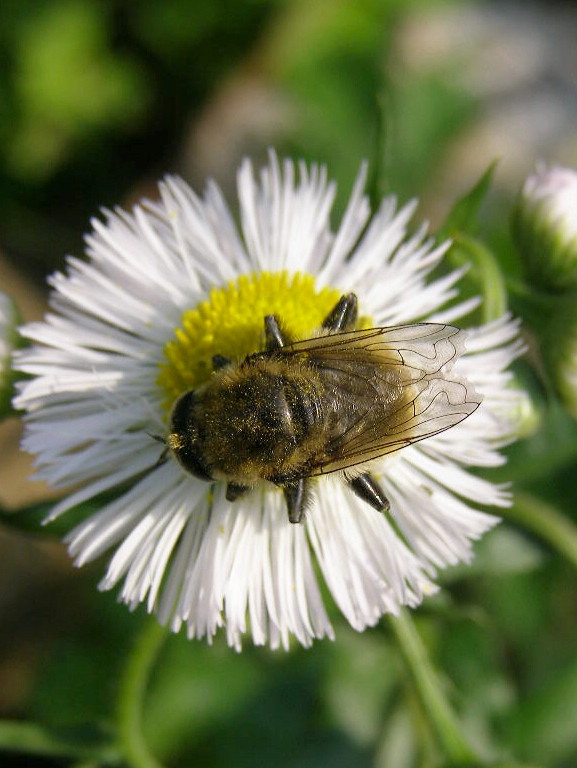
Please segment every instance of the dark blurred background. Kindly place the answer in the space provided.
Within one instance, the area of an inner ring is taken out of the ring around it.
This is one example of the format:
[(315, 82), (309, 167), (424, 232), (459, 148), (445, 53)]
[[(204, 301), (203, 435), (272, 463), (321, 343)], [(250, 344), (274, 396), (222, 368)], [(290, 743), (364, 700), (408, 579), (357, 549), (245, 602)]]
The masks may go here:
[[(27, 320), (41, 317), (46, 305), (45, 275), (63, 267), (65, 254), (82, 254), (84, 233), (101, 207), (129, 206), (142, 196), (155, 196), (158, 177), (176, 171), (200, 191), (208, 175), (218, 180), (233, 201), (236, 168), (244, 155), (264, 161), (267, 149), (324, 163), (339, 183), (338, 215), (363, 158), (379, 171), (384, 192), (422, 199), (420, 214), (439, 226), (455, 199), (471, 186), (496, 157), (499, 162), (483, 225), (485, 239), (498, 246), (507, 241), (503, 201), (510, 201), (538, 158), (577, 165), (577, 8), (574, 2), (475, 2), (419, 0), (4, 0), (0, 6), (0, 289), (13, 295)], [(212, 649), (178, 638), (171, 639), (150, 706), (150, 738), (171, 765), (236, 766), (426, 766), (434, 751), (423, 734), (394, 649), (383, 628), (357, 636), (336, 618), (338, 642), (288, 654), (249, 650), (239, 657), (219, 643)], [(420, 613), (421, 626), (471, 737), (490, 755), (504, 748), (549, 765), (569, 768), (577, 763), (577, 676), (574, 572), (539, 543), (515, 529), (502, 527), (483, 543), (474, 569), (447, 575), (448, 592)], [(7, 524), (0, 536), (0, 715), (60, 723), (109, 722), (122, 658), (143, 620), (94, 590), (102, 567), (73, 572), (62, 546), (49, 531), (25, 534)], [(0, 426), (0, 503), (9, 513), (46, 498), (50, 490), (27, 480), (31, 462), (18, 451), (19, 423), (12, 418)], [(573, 500), (574, 457), (541, 483)], [(5, 765), (42, 766), (77, 763), (15, 757)]]

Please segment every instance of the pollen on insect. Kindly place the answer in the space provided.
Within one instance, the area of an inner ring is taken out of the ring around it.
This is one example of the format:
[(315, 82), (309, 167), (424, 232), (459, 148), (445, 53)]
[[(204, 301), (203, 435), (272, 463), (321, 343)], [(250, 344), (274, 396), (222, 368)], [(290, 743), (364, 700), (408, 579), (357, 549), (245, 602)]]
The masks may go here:
[(178, 450), (184, 447), (183, 440), (182, 436), (175, 432), (169, 434), (166, 440), (166, 443), (169, 449), (174, 450), (172, 451)]

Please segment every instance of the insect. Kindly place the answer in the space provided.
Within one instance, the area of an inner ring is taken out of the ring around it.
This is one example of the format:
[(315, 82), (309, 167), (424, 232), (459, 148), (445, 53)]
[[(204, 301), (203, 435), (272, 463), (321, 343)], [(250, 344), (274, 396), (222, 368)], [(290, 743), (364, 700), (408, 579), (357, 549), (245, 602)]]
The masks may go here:
[(276, 315), (265, 316), (265, 351), (251, 354), (238, 363), (217, 355), (213, 359), (213, 374), (206, 384), (177, 398), (171, 413), (166, 448), (187, 472), (206, 481), (221, 480), (227, 482), (226, 499), (233, 501), (263, 480), (283, 489), (290, 523), (302, 522), (313, 477), (340, 471), (355, 494), (381, 512), (389, 510), (389, 503), (378, 483), (365, 468), (368, 462), (457, 425), (477, 408), (481, 400), (466, 382), (450, 373), (450, 366), (462, 351), (463, 332), (449, 325), (430, 323), (356, 330), (357, 300), (353, 293), (343, 296), (323, 321), (320, 336), (296, 342), (287, 338)]

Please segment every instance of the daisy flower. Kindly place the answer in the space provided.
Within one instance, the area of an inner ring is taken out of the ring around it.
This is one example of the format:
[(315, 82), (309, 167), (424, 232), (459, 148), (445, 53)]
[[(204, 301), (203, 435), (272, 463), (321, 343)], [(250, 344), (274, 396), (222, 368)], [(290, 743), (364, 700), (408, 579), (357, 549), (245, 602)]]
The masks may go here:
[(120, 598), (132, 608), (143, 602), (176, 632), (184, 625), (189, 636), (210, 639), (223, 627), (229, 644), (239, 649), (245, 633), (257, 644), (288, 647), (291, 636), (303, 645), (334, 634), (327, 607), (332, 599), (356, 631), (375, 624), (383, 614), (416, 605), (435, 590), (434, 580), (439, 568), (471, 559), (472, 543), (497, 521), (488, 511), (510, 504), (507, 490), (473, 474), (468, 468), (501, 465), (500, 447), (512, 436), (519, 400), (506, 368), (519, 352), (516, 323), (506, 316), (467, 332), (466, 352), (454, 362), (454, 375), (469, 382), (484, 402), (470, 417), (450, 429), (374, 462), (372, 471), (391, 504), (389, 512), (378, 512), (352, 492), (338, 472), (315, 480), (311, 504), (302, 523), (290, 524), (282, 491), (266, 482), (229, 503), (225, 483), (194, 478), (170, 456), (158, 463), (163, 449), (152, 436), (167, 436), (172, 406), (180, 395), (207, 382), (215, 354), (234, 360), (263, 349), (263, 317), (276, 314), (293, 339), (310, 339), (341, 295), (356, 293), (364, 328), (422, 322), (457, 323), (476, 307), (476, 300), (459, 301), (460, 270), (432, 278), (447, 249), (427, 238), (424, 226), (409, 237), (406, 229), (416, 204), (398, 208), (395, 199), (387, 198), (373, 215), (364, 192), (365, 168), (361, 170), (339, 226), (334, 230), (329, 219), (336, 189), (322, 167), (279, 161), (273, 153), (258, 176), (246, 160), (238, 172), (238, 225), (214, 182), (200, 198), (180, 178), (168, 178), (160, 184), (159, 200), (125, 211), (106, 212), (86, 238), (88, 260), (69, 258), (66, 273), (52, 276), (51, 311), (43, 322), (27, 324), (21, 332), (32, 344), (17, 356), (17, 368), (31, 377), (21, 384), (15, 405), (27, 412), (24, 448), (36, 456), (37, 475), (58, 488), (75, 487), (53, 510), (50, 520), (103, 493), (102, 507), (75, 526), (66, 541), (78, 566), (111, 552), (102, 588), (120, 586)]

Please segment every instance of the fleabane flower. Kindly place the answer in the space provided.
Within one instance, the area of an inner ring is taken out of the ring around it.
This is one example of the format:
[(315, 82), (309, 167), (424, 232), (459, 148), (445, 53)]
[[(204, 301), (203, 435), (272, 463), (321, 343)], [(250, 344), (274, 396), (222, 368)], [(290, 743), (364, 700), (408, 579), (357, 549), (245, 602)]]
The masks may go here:
[(558, 290), (577, 286), (577, 171), (566, 167), (540, 164), (525, 182), (513, 213), (513, 232), (529, 277), (540, 287)]
[(520, 349), (515, 322), (507, 316), (467, 331), (466, 351), (453, 362), (453, 374), (483, 398), (478, 410), (455, 426), (371, 463), (371, 471), (391, 504), (389, 512), (379, 512), (356, 495), (338, 472), (311, 480), (314, 486), (303, 523), (290, 524), (283, 493), (271, 483), (261, 483), (229, 502), (225, 481), (207, 481), (191, 476), (153, 436), (167, 439), (173, 405), (182, 394), (203, 386), (212, 376), (213, 358), (237, 360), (264, 348), (263, 317), (274, 314), (292, 340), (312, 338), (339, 298), (353, 292), (358, 298), (360, 328), (420, 323), (460, 323), (476, 305), (476, 300), (459, 301), (460, 270), (437, 276), (446, 248), (427, 238), (424, 226), (409, 237), (407, 229), (415, 204), (398, 209), (394, 198), (386, 198), (374, 215), (363, 192), (366, 169), (362, 168), (339, 226), (333, 230), (329, 218), (336, 190), (324, 168), (278, 161), (274, 154), (257, 177), (248, 160), (238, 173), (238, 225), (214, 183), (199, 198), (181, 179), (169, 178), (160, 184), (160, 200), (105, 214), (105, 222), (96, 219), (87, 241), (88, 261), (69, 258), (66, 273), (52, 276), (51, 314), (21, 331), (33, 344), (18, 356), (18, 368), (33, 377), (22, 384), (15, 404), (28, 412), (24, 448), (36, 456), (37, 474), (58, 488), (79, 487), (54, 507), (51, 519), (105, 492), (102, 508), (75, 526), (66, 539), (78, 566), (111, 552), (102, 589), (120, 586), (120, 598), (132, 608), (143, 602), (176, 632), (184, 624), (189, 636), (211, 638), (224, 627), (229, 644), (239, 649), (245, 633), (257, 644), (288, 647), (291, 636), (304, 646), (333, 632), (327, 606), (332, 600), (359, 632), (404, 605), (415, 606), (435, 589), (434, 580), (439, 568), (471, 559), (472, 543), (497, 521), (491, 512), (510, 503), (507, 489), (474, 475), (469, 468), (501, 465), (500, 447), (513, 436), (520, 400), (506, 369)]

